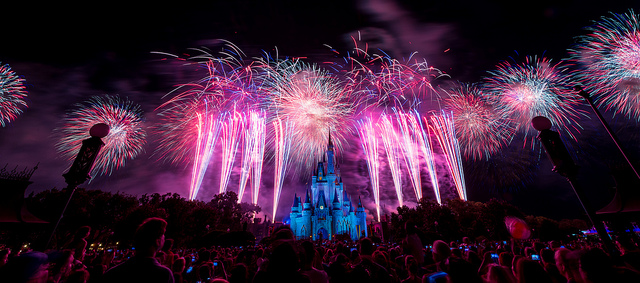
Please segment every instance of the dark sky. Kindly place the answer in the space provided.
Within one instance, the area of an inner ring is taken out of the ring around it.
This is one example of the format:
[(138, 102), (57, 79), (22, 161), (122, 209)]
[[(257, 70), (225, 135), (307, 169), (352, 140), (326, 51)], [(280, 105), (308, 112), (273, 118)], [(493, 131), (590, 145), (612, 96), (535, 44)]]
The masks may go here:
[[(29, 192), (65, 186), (62, 174), (66, 164), (57, 155), (53, 146), (56, 141), (52, 133), (64, 113), (75, 103), (81, 102), (93, 95), (118, 94), (142, 105), (150, 124), (155, 120), (153, 110), (162, 101), (161, 97), (182, 81), (151, 52), (158, 51), (179, 54), (192, 47), (206, 46), (218, 39), (230, 40), (250, 56), (259, 56), (262, 50), (273, 52), (275, 47), (283, 56), (302, 56), (319, 63), (332, 56), (325, 44), (344, 52), (352, 48), (351, 37), (360, 33), (371, 49), (380, 48), (395, 58), (408, 57), (414, 50), (431, 65), (449, 74), (452, 80), (479, 82), (498, 62), (520, 55), (536, 55), (561, 60), (576, 36), (583, 34), (582, 28), (610, 11), (622, 13), (633, 7), (637, 12), (640, 4), (636, 1), (423, 1), (241, 1), (194, 1), (158, 2), (146, 5), (112, 2), (98, 4), (87, 2), (82, 5), (14, 3), (3, 9), (2, 22), (5, 31), (0, 39), (0, 60), (26, 79), (29, 92), (29, 109), (8, 127), (0, 129), (0, 162), (22, 167), (40, 165), (33, 177)], [(541, 151), (523, 151), (516, 146), (506, 151), (505, 156), (494, 163), (502, 170), (510, 170), (509, 162), (517, 162), (523, 168), (517, 188), (490, 189), (491, 183), (481, 183), (471, 175), (486, 175), (487, 163), (470, 164), (467, 169), (470, 200), (484, 201), (492, 197), (507, 199), (529, 213), (557, 218), (581, 217), (580, 207), (567, 182), (561, 177), (550, 172), (551, 166)], [(582, 123), (585, 128), (574, 151), (582, 166), (580, 181), (596, 206), (603, 207), (611, 198), (611, 188), (614, 184), (608, 169), (623, 162), (591, 114), (591, 119)], [(156, 164), (148, 156), (153, 150), (151, 142), (144, 154), (110, 176), (97, 178), (85, 187), (138, 194), (146, 192), (177, 192), (186, 196), (187, 171)], [(634, 158), (638, 156), (636, 122), (605, 113)], [(344, 168), (354, 170), (351, 180), (345, 178), (346, 188), (366, 197), (366, 178), (362, 179), (363, 163), (356, 155), (345, 154)], [(287, 211), (293, 189), (283, 194), (279, 211)], [(299, 193), (301, 185), (291, 184)], [(202, 193), (204, 197), (212, 193), (212, 189)], [(262, 211), (271, 211), (267, 204)]]

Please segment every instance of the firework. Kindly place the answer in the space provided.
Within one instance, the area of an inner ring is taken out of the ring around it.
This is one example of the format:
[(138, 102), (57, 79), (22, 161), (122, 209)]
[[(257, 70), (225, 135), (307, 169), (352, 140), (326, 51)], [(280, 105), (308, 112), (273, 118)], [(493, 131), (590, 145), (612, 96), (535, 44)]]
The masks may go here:
[(632, 10), (625, 14), (619, 14), (611, 13), (611, 17), (603, 17), (591, 26), (586, 28), (589, 34), (578, 37), (576, 46), (569, 50), (570, 57), (569, 62), (573, 63), (576, 68), (572, 73), (576, 79), (586, 90), (592, 94), (597, 105), (623, 114), (640, 122), (640, 24), (638, 15)]
[(289, 124), (285, 119), (284, 125), (282, 119), (277, 119), (273, 121), (275, 137), (275, 170), (274, 189), (273, 212), (272, 218), (275, 219), (282, 188), (282, 187), (290, 159), (291, 145), (291, 137), (292, 129)]
[(560, 129), (564, 129), (574, 140), (575, 138), (572, 132), (578, 132), (580, 127), (577, 120), (580, 116), (586, 116), (584, 111), (577, 108), (579, 104), (568, 77), (557, 65), (553, 65), (549, 60), (544, 58), (527, 57), (523, 64), (511, 64), (505, 61), (498, 65), (496, 70), (489, 72), (492, 76), (487, 78), (484, 85), (488, 91), (488, 99), (491, 104), (501, 107), (514, 124), (515, 129), (529, 133), (538, 132), (530, 126), (531, 119), (536, 116), (544, 116), (550, 119), (553, 125)]
[[(376, 206), (377, 218), (380, 222), (380, 210), (379, 173), (378, 150), (378, 142), (374, 127), (370, 117), (363, 121), (358, 121), (358, 132), (364, 153), (365, 153), (370, 180)], [(402, 199), (400, 196), (399, 201), (399, 206), (402, 206)]]
[(441, 115), (435, 115), (431, 116), (432, 123), (430, 128), (432, 129), (440, 144), (447, 162), (448, 166), (450, 172), (460, 199), (467, 200), (465, 179), (464, 178), (464, 173), (459, 148), (459, 144), (455, 134), (455, 128), (452, 115), (443, 111), (442, 111)]
[(387, 157), (387, 160), (394, 184), (399, 205), (403, 206), (402, 185), (402, 178), (400, 161), (402, 157), (402, 153), (398, 148), (398, 142), (399, 144), (397, 133), (394, 128), (392, 119), (388, 115), (383, 113), (380, 122), (378, 122), (378, 127), (381, 133), (383, 143)]
[(424, 100), (437, 97), (437, 92), (433, 89), (432, 81), (436, 79), (447, 75), (435, 68), (428, 65), (426, 61), (414, 57), (416, 53), (411, 54), (406, 60), (399, 60), (391, 57), (383, 51), (376, 53), (370, 51), (367, 44), (359, 46), (360, 39), (353, 38), (354, 48), (344, 56), (344, 64), (339, 66), (342, 70), (346, 70), (346, 77), (349, 82), (349, 88), (360, 101), (363, 111), (372, 107), (395, 107), (402, 108), (407, 105), (410, 107)]
[(221, 128), (220, 139), (222, 148), (221, 155), (222, 160), (220, 172), (221, 173), (219, 193), (223, 193), (226, 191), (238, 148), (241, 135), (243, 130), (244, 122), (244, 117), (234, 109), (232, 112), (225, 113), (221, 119), (222, 123)]
[(194, 201), (197, 196), (210, 161), (221, 126), (221, 122), (211, 113), (205, 108), (205, 111), (195, 113), (195, 117), (196, 137), (193, 158), (193, 164), (191, 181), (189, 191), (189, 199)]
[(319, 157), (323, 156), (329, 132), (337, 149), (342, 151), (345, 135), (352, 131), (351, 117), (354, 107), (346, 95), (340, 80), (325, 70), (320, 69), (314, 65), (309, 65), (297, 60), (280, 60), (263, 64), (262, 84), (268, 100), (268, 106), (272, 119), (276, 116), (288, 121), (292, 128), (292, 149), (293, 159), (298, 161), (299, 169), (310, 171)]
[(257, 205), (257, 198), (259, 194), (259, 188), (261, 177), (265, 143), (265, 124), (264, 111), (258, 112), (252, 110), (249, 114), (249, 118), (246, 120), (247, 124), (244, 131), (244, 146), (241, 171), (238, 202), (241, 202), (249, 176), (252, 176), (252, 203)]
[(441, 198), (440, 194), (439, 189), (438, 177), (436, 169), (436, 164), (430, 135), (428, 129), (428, 123), (423, 124), (420, 114), (416, 111), (412, 111), (413, 117), (410, 121), (419, 125), (415, 126), (419, 131), (418, 133), (422, 139), (418, 139), (418, 144), (421, 151), (427, 168), (434, 193), (436, 199), (439, 204), (441, 203)]
[(23, 109), (27, 107), (26, 99), (27, 93), (25, 85), (24, 86), (25, 80), (16, 75), (16, 73), (11, 69), (9, 65), (5, 64), (5, 65), (0, 66), (0, 124), (4, 127), (9, 123), (16, 119), (16, 117), (22, 113)]
[(465, 156), (476, 160), (489, 157), (508, 143), (513, 135), (513, 131), (510, 126), (506, 113), (502, 112), (502, 108), (496, 107), (488, 102), (486, 95), (478, 85), (461, 83), (449, 89), (443, 91), (449, 95), (444, 100), (444, 109), (452, 112), (453, 116), (456, 133), (462, 150)]
[(126, 161), (134, 158), (141, 153), (146, 142), (146, 133), (143, 127), (143, 116), (140, 106), (126, 99), (122, 99), (117, 96), (94, 96), (84, 102), (75, 105), (75, 109), (66, 114), (62, 121), (63, 126), (55, 130), (62, 136), (56, 144), (57, 151), (68, 160), (72, 161), (76, 156), (82, 144), (82, 140), (88, 138), (89, 129), (95, 124), (102, 123), (109, 125), (110, 133), (102, 139), (105, 144), (97, 158), (91, 171), (91, 175), (95, 176), (108, 174), (125, 165)]
[(404, 157), (405, 165), (408, 170), (411, 182), (416, 196), (416, 200), (419, 201), (422, 197), (422, 188), (420, 172), (420, 157), (419, 155), (420, 151), (418, 147), (423, 139), (421, 134), (420, 123), (416, 120), (416, 116), (398, 111), (394, 109), (400, 130), (400, 135), (398, 141)]

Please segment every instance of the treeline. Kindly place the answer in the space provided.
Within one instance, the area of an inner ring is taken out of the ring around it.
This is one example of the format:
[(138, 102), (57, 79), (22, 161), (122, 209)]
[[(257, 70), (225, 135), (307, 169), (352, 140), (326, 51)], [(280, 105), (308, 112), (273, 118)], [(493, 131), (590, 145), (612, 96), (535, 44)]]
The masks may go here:
[[(165, 236), (175, 240), (175, 246), (186, 247), (199, 247), (211, 242), (211, 238), (237, 231), (242, 232), (248, 223), (253, 222), (253, 216), (262, 210), (259, 206), (237, 202), (237, 194), (231, 191), (216, 195), (209, 201), (190, 201), (177, 194), (145, 194), (139, 197), (123, 193), (115, 193), (79, 188), (75, 192), (62, 221), (51, 242), (50, 248), (61, 247), (72, 238), (72, 234), (81, 226), (89, 226), (93, 229), (89, 240), (94, 243), (115, 244), (123, 248), (129, 246), (137, 225), (149, 217), (160, 217), (167, 220), (168, 224)], [(389, 218), (386, 238), (392, 240), (405, 238), (406, 234), (405, 226), (407, 222), (416, 227), (424, 243), (432, 242), (437, 239), (452, 241), (467, 237), (477, 240), (508, 240), (510, 235), (504, 222), (505, 216), (514, 216), (525, 220), (531, 229), (532, 237), (547, 240), (567, 239), (589, 228), (585, 221), (579, 219), (558, 221), (544, 217), (525, 215), (516, 207), (504, 201), (492, 200), (485, 203), (453, 199), (444, 201), (442, 205), (435, 202), (422, 199), (415, 208), (400, 207)], [(28, 242), (41, 247), (45, 244), (69, 196), (70, 191), (53, 189), (29, 195), (25, 200), (26, 207), (34, 214), (50, 224), (27, 224), (8, 226), (0, 230), (0, 243), (19, 245)], [(238, 233), (226, 236), (237, 237)]]
[[(160, 217), (169, 222), (165, 236), (174, 240), (176, 246), (189, 247), (201, 245), (203, 239), (232, 231), (242, 231), (248, 221), (253, 221), (253, 216), (262, 210), (254, 204), (238, 203), (237, 193), (231, 191), (213, 196), (209, 202), (188, 200), (175, 193), (159, 194), (145, 194), (139, 197), (123, 193), (114, 193), (80, 188), (76, 190), (52, 241), (51, 248), (63, 246), (80, 226), (89, 226), (93, 229), (90, 238), (95, 243), (116, 243), (122, 247), (128, 247), (138, 225), (145, 219), (151, 217)], [(51, 225), (40, 225), (39, 229), (24, 229), (27, 234), (15, 236), (28, 238), (41, 244), (43, 239), (47, 240), (70, 194), (67, 190), (51, 189), (36, 194), (31, 193), (25, 200), (26, 207), (36, 216), (49, 222)]]

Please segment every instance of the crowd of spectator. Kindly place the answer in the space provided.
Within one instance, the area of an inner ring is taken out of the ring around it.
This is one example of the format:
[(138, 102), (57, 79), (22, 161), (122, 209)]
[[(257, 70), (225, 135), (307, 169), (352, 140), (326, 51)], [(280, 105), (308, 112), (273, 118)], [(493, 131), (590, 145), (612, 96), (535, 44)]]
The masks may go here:
[(625, 235), (616, 238), (616, 250), (608, 250), (596, 243), (576, 240), (566, 243), (557, 241), (543, 242), (532, 240), (516, 240), (496, 242), (487, 241), (475, 242), (467, 238), (449, 243), (439, 240), (423, 245), (410, 226), (407, 230), (407, 237), (399, 243), (376, 243), (370, 238), (363, 238), (355, 242), (296, 240), (291, 230), (284, 226), (272, 233), (268, 244), (244, 247), (203, 247), (199, 249), (185, 249), (173, 246), (173, 239), (165, 239), (167, 222), (159, 218), (149, 218), (139, 226), (133, 239), (133, 248), (124, 250), (104, 249), (100, 251), (86, 248), (90, 227), (81, 227), (62, 249), (43, 252), (30, 250), (14, 252), (7, 248), (0, 249), (0, 282), (45, 282), (64, 283), (87, 282), (160, 282), (193, 283), (228, 282), (232, 283), (261, 282), (387, 282), (391, 283), (450, 282), (495, 282), (499, 283), (558, 282), (640, 282), (640, 250), (632, 237)]

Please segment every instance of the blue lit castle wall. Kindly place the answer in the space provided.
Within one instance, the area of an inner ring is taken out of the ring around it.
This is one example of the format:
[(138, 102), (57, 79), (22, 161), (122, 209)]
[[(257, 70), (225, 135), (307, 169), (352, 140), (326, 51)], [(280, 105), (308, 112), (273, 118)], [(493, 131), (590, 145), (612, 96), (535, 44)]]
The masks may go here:
[(312, 178), (311, 187), (306, 191), (304, 201), (301, 196), (294, 196), (293, 203), (290, 214), (290, 226), (297, 239), (332, 239), (333, 235), (342, 234), (349, 234), (352, 239), (356, 240), (363, 236), (367, 237), (366, 215), (360, 199), (355, 210), (343, 186), (339, 171), (335, 167), (333, 146), (330, 137), (326, 154), (326, 162), (319, 162)]

